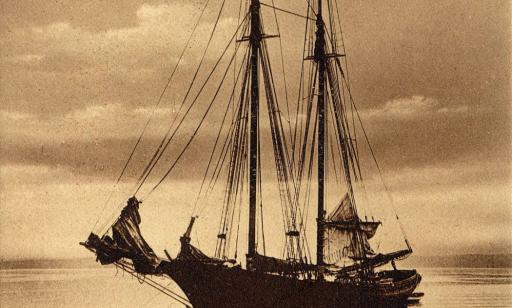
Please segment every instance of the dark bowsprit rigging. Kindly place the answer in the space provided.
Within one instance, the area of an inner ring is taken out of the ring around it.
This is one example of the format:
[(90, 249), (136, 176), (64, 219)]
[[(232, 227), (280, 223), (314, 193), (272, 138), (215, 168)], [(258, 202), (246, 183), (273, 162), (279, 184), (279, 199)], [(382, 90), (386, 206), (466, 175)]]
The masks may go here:
[[(373, 151), (368, 141), (351, 94), (347, 74), (342, 35), (336, 0), (318, 1), (314, 6), (308, 0), (306, 16), (267, 4), (263, 7), (273, 11), (276, 27), (279, 32), (277, 12), (306, 20), (301, 70), (297, 98), (295, 120), (291, 120), (285, 74), (285, 61), (281, 59), (284, 87), (277, 86), (267, 39), (277, 38), (282, 49), (281, 35), (267, 35), (262, 20), (262, 5), (256, 0), (246, 2), (246, 14), (239, 14), (237, 29), (193, 99), (187, 100), (194, 84), (200, 83), (197, 77), (226, 3), (222, 1), (209, 41), (176, 116), (136, 184), (134, 196), (129, 198), (116, 221), (103, 233), (91, 233), (84, 246), (95, 253), (100, 264), (113, 264), (137, 277), (144, 276), (143, 281), (186, 306), (207, 307), (392, 307), (405, 306), (422, 278), (415, 270), (398, 270), (394, 261), (406, 258), (413, 252), (404, 234), (406, 249), (385, 253), (376, 252), (369, 241), (379, 232), (380, 221), (362, 219), (358, 211), (359, 190), (365, 191), (356, 133), (359, 124), (374, 160)], [(162, 158), (185, 121), (194, 121), (189, 115), (212, 81), (211, 76), (222, 76), (220, 83), (213, 85), (215, 93), (207, 98), (209, 102), (189, 139), (170, 163), (163, 175), (149, 191), (144, 200), (165, 180), (187, 152), (215, 103), (221, 100), (227, 102), (219, 130), (202, 181), (189, 226), (180, 239), (181, 248), (175, 259), (165, 251), (166, 258), (159, 258), (142, 235), (139, 226), (142, 220), (138, 211), (141, 201), (137, 198), (155, 168), (164, 163)], [(263, 204), (262, 184), (266, 181), (262, 160), (262, 150), (271, 153), (277, 191), (283, 223), (284, 250), (280, 257), (266, 255), (263, 217), (263, 209), (274, 205)], [(214, 253), (210, 256), (191, 244), (192, 229), (202, 208), (200, 200), (207, 199), (212, 189), (218, 185), (220, 178), (225, 178), (221, 216)], [(316, 207), (316, 257), (311, 257), (306, 230), (309, 207)], [(239, 262), (239, 232), (242, 212), (248, 214), (246, 263)], [(187, 296), (183, 297), (148, 277), (153, 276), (167, 277), (175, 281)], [(282, 96), (283, 88), (289, 117), (282, 116), (278, 97)], [(117, 181), (122, 177), (147, 127), (147, 123)], [(222, 88), (231, 87), (229, 99), (219, 99)], [(225, 82), (230, 68), (234, 68), (233, 83), (228, 87)], [(270, 141), (266, 149), (261, 137), (264, 132), (270, 133)], [(388, 263), (392, 264), (393, 270), (378, 270)], [(330, 205), (329, 192), (339, 201)], [(228, 57), (229, 46), (235, 46), (232, 56)], [(157, 104), (162, 100), (167, 84)]]

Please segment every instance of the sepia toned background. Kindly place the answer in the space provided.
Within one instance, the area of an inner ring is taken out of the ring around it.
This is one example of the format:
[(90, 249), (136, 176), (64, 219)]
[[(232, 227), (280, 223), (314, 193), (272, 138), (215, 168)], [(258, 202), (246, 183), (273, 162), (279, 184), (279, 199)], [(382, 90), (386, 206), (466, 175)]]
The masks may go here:
[[(114, 215), (117, 203), (101, 210), (113, 183), (147, 119), (205, 1), (10, 1), (0, 2), (0, 134), (0, 259), (69, 258), (88, 256), (77, 244), (85, 239), (98, 218)], [(511, 24), (510, 1), (344, 1), (342, 18), (353, 92), (409, 236), (417, 255), (500, 254), (512, 252), (511, 102)], [(149, 240), (160, 249), (168, 247), (176, 253), (178, 237), (188, 222), (190, 199), (194, 198), (204, 171), (204, 149), (212, 144), (206, 131), (195, 145), (167, 188), (156, 197), (158, 207), (142, 208), (143, 226)], [(208, 11), (191, 48), (187, 53), (178, 79), (158, 109), (150, 131), (126, 179), (126, 186), (134, 180), (164, 132), (165, 124), (196, 65), (215, 16), (213, 9)], [(237, 10), (233, 7), (219, 22), (226, 35), (213, 41), (212, 50), (219, 50), (237, 22)], [(303, 29), (302, 21), (283, 16), (282, 37)], [(275, 1), (280, 7), (305, 13), (305, 6), (290, 0)], [(291, 49), (302, 49), (302, 39), (288, 39), (287, 46)], [(215, 234), (216, 221), (198, 237)], [(212, 51), (205, 59), (210, 66), (219, 54)], [(218, 121), (213, 117), (208, 124), (213, 128)], [(286, 61), (297, 59), (292, 52)], [(269, 32), (276, 29), (269, 23)]]

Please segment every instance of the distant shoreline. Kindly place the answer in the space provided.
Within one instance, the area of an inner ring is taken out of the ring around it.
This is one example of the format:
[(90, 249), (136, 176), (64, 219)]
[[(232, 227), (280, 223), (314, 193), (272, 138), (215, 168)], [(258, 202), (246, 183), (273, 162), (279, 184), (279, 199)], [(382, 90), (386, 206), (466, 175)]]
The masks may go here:
[(95, 262), (95, 258), (94, 257), (90, 258), (63, 259), (32, 259), (6, 260), (4, 259), (0, 260), (0, 269), (4, 270), (7, 269), (40, 269), (57, 268), (61, 269), (66, 268), (76, 269), (87, 268), (96, 268), (100, 267), (100, 264)]
[(400, 263), (404, 265), (420, 267), (429, 267), (446, 268), (450, 267), (463, 268), (512, 268), (512, 254), (498, 254), (494, 255), (474, 254), (466, 254), (462, 255), (440, 256), (417, 256), (413, 255)]
[[(422, 268), (512, 268), (512, 254), (487, 255), (479, 254), (466, 254), (464, 255), (440, 256), (411, 256), (406, 260), (397, 262), (399, 267)], [(100, 268), (99, 263), (95, 262), (94, 256), (91, 258), (62, 259), (24, 259), (14, 260), (0, 259), (0, 269), (35, 269), (58, 268)]]

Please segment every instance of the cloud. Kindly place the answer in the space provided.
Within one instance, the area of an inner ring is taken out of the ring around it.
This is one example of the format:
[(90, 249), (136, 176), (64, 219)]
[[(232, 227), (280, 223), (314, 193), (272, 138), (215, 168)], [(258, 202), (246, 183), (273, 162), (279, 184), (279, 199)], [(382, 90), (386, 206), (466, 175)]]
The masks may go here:
[[(111, 103), (102, 105), (93, 105), (61, 115), (48, 117), (40, 116), (25, 112), (9, 111), (4, 110), (0, 111), (0, 117), (2, 124), (2, 136), (14, 142), (18, 138), (23, 140), (32, 139), (45, 143), (60, 143), (74, 140), (91, 141), (100, 139), (125, 138), (135, 137), (140, 132), (140, 128), (147, 120), (152, 110), (143, 108), (135, 109), (130, 109), (119, 103)], [(171, 108), (156, 108), (153, 119), (156, 122), (172, 119), (173, 112)], [(156, 127), (148, 132), (151, 137), (161, 133), (162, 128)]]
[[(44, 25), (15, 27), (1, 38), (0, 59), (0, 68), (3, 72), (1, 96), (6, 109), (32, 113), (55, 114), (82, 108), (90, 103), (99, 104), (108, 101), (119, 101), (135, 107), (150, 96), (155, 96), (160, 93), (171, 73), (199, 15), (198, 4), (184, 1), (169, 4), (155, 5), (144, 4), (137, 8), (134, 25), (100, 31), (95, 31), (78, 26), (70, 21), (55, 21)], [(174, 83), (174, 91), (181, 93), (188, 83), (203, 51), (213, 26), (220, 4), (211, 3), (206, 11), (175, 76)], [(208, 72), (235, 30), (237, 19), (230, 16), (229, 12), (224, 11), (218, 25), (204, 64), (202, 73), (196, 78), (201, 82), (204, 78), (204, 72)]]
[[(3, 54), (12, 54), (16, 57), (23, 56), (22, 52), (30, 52), (37, 51), (46, 55), (58, 53), (80, 58), (86, 58), (90, 65), (102, 65), (111, 64), (131, 67), (136, 64), (154, 67), (163, 63), (174, 61), (188, 38), (200, 12), (196, 4), (185, 2), (175, 2), (171, 4), (150, 5), (144, 3), (136, 12), (137, 22), (136, 26), (118, 28), (97, 32), (75, 26), (68, 22), (54, 22), (47, 25), (16, 29), (5, 38)], [(218, 12), (218, 7), (211, 4), (208, 13), (202, 19), (192, 41), (189, 56), (193, 58), (200, 54), (205, 44), (204, 38), (209, 35), (213, 26), (212, 16)], [(223, 14), (218, 26), (215, 43), (219, 44), (218, 49), (223, 45), (236, 26), (236, 19)]]
[(448, 114), (451, 113), (457, 114), (461, 113), (465, 113), (469, 111), (469, 107), (466, 105), (461, 105), (463, 106), (459, 106), (451, 108), (444, 107), (437, 110), (438, 113)]
[[(115, 5), (97, 0), (68, 5), (45, 1), (23, 1), (10, 5), (12, 13), (0, 22), (13, 22), (1, 30), (0, 64), (2, 91), (0, 166), (1, 184), (10, 186), (0, 190), (2, 221), (10, 221), (10, 225), (1, 224), (0, 241), (7, 247), (1, 252), (17, 255), (71, 255), (69, 247), (78, 248), (77, 239), (87, 235), (111, 183), (119, 173), (169, 75), (202, 7), (200, 1), (173, 1), (169, 4), (144, 4), (142, 0), (120, 2)], [(354, 3), (344, 9), (347, 54), (350, 55), (352, 88), (357, 100), (365, 103), (360, 110), (369, 121), (368, 132), (382, 167), (388, 171), (390, 186), (400, 195), (396, 197), (401, 217), (409, 222), (411, 237), (421, 253), (437, 253), (444, 249), (438, 230), (442, 228), (457, 238), (441, 238), (442, 241), (459, 242), (480, 252), (486, 249), (481, 243), (498, 244), (510, 228), (510, 187), (505, 181), (510, 178), (510, 143), (510, 89), (508, 72), (503, 63), (509, 63), (510, 39), (509, 18), (505, 4), (493, 6), (480, 3), (453, 2), (448, 6), (414, 1), (393, 8), (383, 1)], [(165, 237), (159, 243), (166, 243), (172, 232), (177, 239), (189, 221), (184, 209), (195, 196), (185, 193), (191, 184), (181, 185), (169, 180), (159, 196), (161, 208), (144, 207), (144, 221), (162, 220), (153, 225), (155, 235)], [(203, 173), (214, 138), (207, 134), (216, 131), (214, 119), (207, 122), (179, 168), (169, 177), (175, 180), (197, 180)], [(171, 89), (168, 103), (183, 94), (210, 32), (219, 2), (209, 8)], [(152, 135), (143, 141), (125, 179), (130, 181), (137, 177), (159, 142), (159, 127), (165, 128), (173, 111), (172, 105), (163, 104), (155, 112), (155, 126), (147, 131)], [(292, 17), (281, 23), (281, 37), (286, 48), (285, 66), (300, 72), (301, 42), (297, 38), (297, 29), (303, 29), (303, 20)], [(206, 63), (209, 67), (233, 31), (238, 7), (235, 2), (236, 8), (222, 18)], [(171, 146), (162, 170), (182, 147)], [(277, 50), (278, 40), (268, 40), (269, 50)], [(266, 25), (267, 34), (275, 34), (270, 18)], [(76, 222), (70, 223), (68, 214), (71, 208)], [(287, 71), (289, 90), (294, 74)], [(160, 200), (172, 195), (184, 200)], [(209, 230), (214, 242), (215, 230)], [(168, 224), (169, 216), (177, 223)], [(271, 55), (276, 64), (280, 59)]]
[(77, 183), (80, 179), (77, 175), (72, 173), (69, 168), (61, 166), (39, 165), (19, 164), (2, 164), (0, 167), (0, 186), (2, 189), (18, 187), (19, 188), (34, 185), (43, 185), (67, 182), (72, 183)]
[(34, 64), (40, 61), (44, 58), (42, 55), (34, 54), (24, 54), (20, 55), (17, 55), (5, 58), (7, 62), (16, 63), (27, 64)]
[[(57, 257), (61, 255), (80, 256), (82, 252), (76, 242), (86, 237), (97, 220), (100, 216), (100, 225), (112, 221), (119, 212), (118, 206), (124, 202), (127, 194), (133, 187), (133, 182), (122, 185), (106, 209), (101, 209), (112, 187), (112, 181), (76, 176), (63, 166), (55, 167), (27, 165), (4, 165), (1, 170), (4, 186), (0, 193), (2, 226), (0, 237), (4, 246), (11, 248), (2, 250), (2, 257)], [(390, 180), (397, 211), (416, 252), (421, 255), (445, 253), (446, 240), (457, 244), (451, 247), (449, 253), (485, 253), (488, 245), (493, 245), (502, 253), (502, 247), (507, 247), (508, 236), (511, 226), (512, 213), (510, 209), (510, 183), (459, 183), (459, 171), (466, 170), (470, 173), (482, 173), (487, 167), (460, 163), (451, 168), (447, 166), (435, 166), (404, 170), (392, 175)], [(161, 251), (165, 248), (172, 248), (173, 253), (179, 250), (179, 238), (186, 226), (201, 180), (174, 178), (168, 181), (143, 203), (141, 210), (143, 231), (151, 245)], [(366, 213), (384, 222), (372, 244), (385, 252), (401, 246), (400, 235), (392, 210), (381, 191), (375, 191), (370, 187), (369, 196), (371, 201), (374, 193), (381, 197), (371, 205), (372, 211), (359, 209), (362, 216)], [(208, 253), (214, 250), (205, 239), (214, 239), (216, 223), (221, 210), (223, 191), (220, 187), (205, 205), (205, 211), (198, 222), (198, 234)], [(264, 203), (268, 229), (279, 235), (270, 241), (273, 248), (279, 249), (282, 232), (280, 221), (281, 213), (278, 205), (278, 191), (272, 197), (266, 197)], [(277, 187), (271, 182), (266, 182), (263, 191), (265, 195)], [(435, 184), (437, 176), (446, 178), (443, 183)], [(314, 214), (308, 216), (310, 226), (314, 225)], [(314, 232), (309, 232), (310, 239), (314, 242)], [(72, 210), (73, 223), (68, 222)], [(174, 218), (172, 224), (167, 223), (170, 217)], [(52, 181), (46, 181), (44, 177), (49, 177)], [(445, 231), (440, 235), (439, 227)], [(330, 210), (334, 203), (329, 203)]]
[(449, 115), (450, 114), (459, 114), (468, 112), (470, 108), (466, 105), (452, 106), (444, 106), (436, 99), (419, 95), (415, 95), (410, 97), (399, 98), (388, 101), (379, 107), (363, 111), (363, 116), (372, 119), (378, 119), (382, 120), (386, 119), (391, 120), (413, 120), (419, 117), (424, 117), (433, 116), (437, 114)]
[[(482, 187), (495, 185), (498, 187), (503, 186), (512, 185), (512, 180), (510, 177), (512, 169), (508, 166), (504, 167), (501, 163), (492, 161), (478, 162), (471, 160), (460, 159), (455, 161), (433, 163), (425, 166), (404, 167), (393, 170), (384, 170), (384, 180), (387, 186), (393, 190), (400, 193), (409, 190), (420, 190), (418, 191), (436, 190), (444, 193), (448, 189), (456, 190), (481, 185)], [(366, 172), (365, 185), (371, 189), (379, 191), (384, 188), (380, 177), (376, 171), (372, 172)]]
[[(190, 97), (181, 108), (178, 102), (173, 102), (161, 107), (143, 106), (134, 108), (126, 104), (118, 103), (92, 104), (83, 108), (72, 110), (67, 113), (45, 116), (24, 112), (0, 110), (1, 134), (2, 139), (18, 145), (31, 140), (47, 145), (56, 145), (65, 142), (76, 142), (87, 143), (108, 140), (134, 140), (138, 138), (149, 119), (151, 119), (144, 134), (144, 139), (162, 139), (172, 124), (172, 133), (183, 118), (191, 103)], [(202, 95), (197, 103), (192, 107), (177, 132), (175, 140), (179, 143), (185, 141), (199, 125), (199, 119), (203, 116), (207, 109), (210, 97)], [(215, 134), (219, 128), (226, 106), (226, 101), (216, 100), (201, 127), (201, 133), (203, 137)]]

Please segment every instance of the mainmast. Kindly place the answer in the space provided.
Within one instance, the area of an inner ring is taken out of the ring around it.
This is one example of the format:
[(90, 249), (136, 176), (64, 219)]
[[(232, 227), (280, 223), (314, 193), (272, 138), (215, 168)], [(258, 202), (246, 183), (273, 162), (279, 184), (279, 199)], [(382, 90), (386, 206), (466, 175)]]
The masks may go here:
[(249, 175), (249, 221), (248, 244), (248, 259), (254, 257), (256, 253), (256, 218), (257, 186), (258, 162), (258, 133), (259, 111), (259, 83), (258, 79), (259, 73), (258, 69), (259, 63), (259, 54), (261, 38), (260, 13), (260, 5), (259, 0), (251, 0), (250, 11), (250, 20), (251, 24), (249, 40), (251, 50), (250, 61), (251, 76), (250, 127), (249, 144), (250, 142)]
[(325, 152), (325, 126), (326, 122), (325, 113), (325, 71), (326, 67), (325, 44), (325, 34), (324, 23), (322, 17), (322, 0), (318, 0), (318, 4), (316, 22), (316, 37), (314, 55), (314, 59), (318, 66), (318, 87), (317, 106), (318, 128), (318, 141), (317, 145), (318, 157), (317, 164), (318, 174), (318, 202), (317, 225), (317, 250), (316, 254), (317, 258), (317, 265), (324, 265), (324, 220), (325, 216), (324, 199), (324, 186), (325, 176), (324, 172)]

